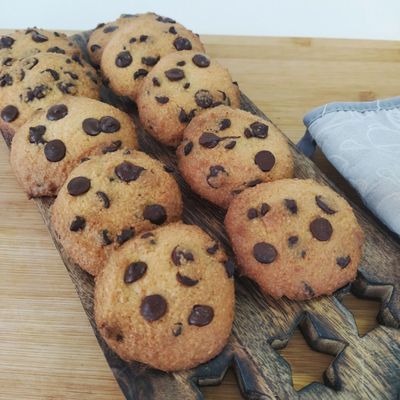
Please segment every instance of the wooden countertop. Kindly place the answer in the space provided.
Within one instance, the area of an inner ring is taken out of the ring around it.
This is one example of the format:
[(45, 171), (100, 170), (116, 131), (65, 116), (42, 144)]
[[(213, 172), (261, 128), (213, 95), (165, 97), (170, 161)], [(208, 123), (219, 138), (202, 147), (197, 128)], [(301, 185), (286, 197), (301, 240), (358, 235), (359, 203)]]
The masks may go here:
[[(5, 399), (110, 400), (122, 399), (122, 395), (97, 343), (68, 274), (33, 203), (28, 200), (17, 184), (8, 163), (8, 151), (4, 143), (0, 141), (0, 379), (0, 398)], [(400, 94), (399, 68), (400, 64), (400, 42), (319, 39), (216, 36), (203, 36), (209, 54), (227, 66), (243, 91), (295, 142), (301, 137), (304, 131), (302, 117), (310, 109), (326, 102), (339, 100), (354, 101), (388, 97)], [(328, 365), (332, 357), (310, 350), (298, 333), (281, 353), (292, 364), (294, 385), (297, 389), (314, 380), (321, 380), (321, 373)], [(375, 316), (379, 307), (374, 302), (357, 300), (351, 297), (345, 302), (355, 314), (360, 331), (364, 333), (375, 325)], [(207, 399), (239, 399), (240, 395), (236, 387), (234, 375), (229, 372), (222, 385), (218, 387), (203, 389)], [(316, 161), (342, 187), (349, 190), (336, 172), (319, 156)]]

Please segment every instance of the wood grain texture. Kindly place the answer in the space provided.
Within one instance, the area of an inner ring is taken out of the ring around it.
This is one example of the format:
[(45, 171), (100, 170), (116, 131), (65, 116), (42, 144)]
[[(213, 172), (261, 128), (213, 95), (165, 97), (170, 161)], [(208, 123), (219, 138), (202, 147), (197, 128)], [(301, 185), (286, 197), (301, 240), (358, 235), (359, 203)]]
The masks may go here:
[[(192, 373), (175, 374), (173, 378), (166, 379), (158, 373), (151, 372), (151, 383), (157, 382), (157, 391), (152, 393), (156, 396), (162, 395), (167, 398), (165, 393), (176, 390), (177, 385), (188, 394), (181, 398), (198, 398), (200, 393), (188, 382), (188, 378), (207, 384), (218, 382), (229, 365), (233, 364), (240, 377), (240, 384), (247, 395), (263, 393), (262, 398), (273, 398), (276, 394), (281, 398), (298, 397), (290, 385), (290, 372), (288, 367), (272, 349), (280, 347), (288, 341), (295, 327), (299, 326), (313, 347), (334, 353), (343, 348), (343, 342), (348, 343), (339, 366), (335, 364), (328, 370), (326, 380), (335, 387), (342, 384), (342, 395), (347, 397), (356, 395), (371, 396), (384, 383), (388, 388), (391, 382), (393, 389), (379, 394), (394, 399), (398, 377), (398, 341), (390, 340), (381, 340), (382, 348), (391, 343), (395, 346), (375, 355), (375, 348), (370, 344), (376, 342), (375, 334), (384, 339), (396, 336), (398, 340), (398, 332), (393, 329), (380, 328), (359, 341), (354, 322), (348, 312), (339, 301), (332, 298), (310, 302), (301, 307), (282, 301), (276, 302), (259, 295), (253, 284), (244, 280), (238, 286), (238, 311), (231, 343), (222, 355), (212, 362), (212, 368), (206, 367), (199, 368), (194, 375), (188, 376)], [(40, 274), (41, 265), (36, 263), (36, 259), (45, 250), (51, 253), (51, 249), (35, 213), (26, 205), (22, 195), (18, 191), (4, 159), (5, 152), (2, 147), (1, 169), (2, 173), (1, 192), (2, 212), (1, 219), (1, 249), (8, 258), (2, 258), (0, 262), (8, 273), (1, 285), (5, 287), (6, 295), (2, 294), (7, 299), (14, 310), (18, 310), (14, 303), (20, 298), (32, 299), (31, 291), (39, 300), (47, 288), (44, 281), (53, 273), (61, 274), (61, 279), (53, 280), (54, 287), (52, 294), (46, 296), (48, 301), (40, 304), (45, 311), (55, 310), (54, 314), (65, 312), (64, 316), (68, 319), (68, 313), (57, 309), (63, 305), (52, 298), (63, 299), (64, 294), (60, 292), (62, 273), (48, 268), (45, 275)], [(385, 285), (380, 284), (382, 276), (377, 280), (372, 288), (366, 284), (378, 271), (371, 273), (374, 266), (367, 263), (363, 267), (364, 274), (358, 285), (354, 287), (358, 294), (367, 294), (371, 296), (386, 297), (380, 315), (381, 321), (394, 326), (399, 322), (395, 315), (398, 311), (398, 299), (393, 303), (394, 292), (384, 280)], [(80, 383), (78, 387), (85, 391), (79, 393), (70, 382), (70, 392), (53, 398), (78, 398), (83, 393), (87, 394), (85, 398), (118, 398), (118, 393), (109, 376), (104, 372), (105, 379), (96, 379), (95, 374), (87, 368), (81, 366), (78, 373), (69, 376), (75, 376)], [(371, 377), (371, 370), (377, 369), (374, 363), (384, 364), (379, 366), (385, 375), (384, 382), (372, 379), (368, 385), (355, 381), (365, 390), (360, 392), (360, 387), (353, 388), (354, 381), (349, 374), (349, 368), (340, 369), (340, 365), (351, 365), (350, 373), (361, 370), (367, 380)], [(46, 355), (45, 350), (52, 341), (52, 329), (38, 325), (35, 332), (16, 332), (27, 342), (42, 334), (41, 343), (36, 349)], [(139, 378), (139, 384), (135, 385), (136, 395), (140, 397), (144, 393), (149, 393), (149, 372), (139, 366), (130, 372)], [(300, 397), (313, 398), (324, 396), (330, 397), (335, 393), (321, 385), (313, 385), (300, 393)], [(15, 315), (11, 314), (7, 317), (7, 302), (4, 307), (5, 320), (9, 322), (9, 335), (1, 330), (1, 338), (15, 346), (14, 332)], [(384, 246), (382, 253), (398, 252), (397, 243), (390, 238), (386, 244), (385, 236), (379, 232), (382, 228), (378, 228), (378, 241), (377, 246)], [(383, 272), (382, 264), (395, 269), (395, 260), (381, 254), (371, 260)], [(11, 396), (3, 398), (46, 398), (49, 393), (44, 390), (35, 392), (32, 397), (27, 393), (33, 393), (25, 382), (25, 395)], [(265, 331), (259, 332), (249, 332), (245, 327), (245, 323), (249, 318), (251, 314), (254, 326), (266, 326)], [(10, 382), (16, 382), (8, 364), (6, 373), (9, 380), (0, 381), (2, 389), (7, 384), (7, 390), (12, 390)], [(15, 371), (26, 366), (22, 351), (10, 368)], [(22, 219), (25, 226), (34, 228), (27, 234), (16, 225), (12, 211), (18, 212), (19, 227)], [(83, 297), (90, 310), (90, 279), (86, 288), (81, 288)], [(195, 200), (190, 198), (185, 216), (188, 221), (198, 217), (189, 209)], [(39, 310), (31, 304), (29, 308), (23, 304), (25, 319)], [(303, 174), (314, 174), (313, 165), (303, 159), (305, 167), (301, 169)], [(224, 239), (218, 224), (208, 225), (209, 230)], [(359, 361), (361, 357), (357, 352), (351, 351), (356, 346), (367, 361), (360, 369)], [(80, 271), (72, 271), (73, 276), (81, 282), (87, 278)], [(382, 363), (377, 355), (386, 354), (389, 349), (394, 357), (389, 357)], [(40, 375), (37, 368), (32, 374), (30, 384), (35, 386), (35, 381)], [(88, 362), (84, 352), (77, 360), (77, 366)], [(210, 207), (205, 205), (204, 214), (206, 221), (210, 220)], [(49, 265), (54, 268), (61, 266), (53, 250), (53, 261), (55, 265)], [(57, 384), (46, 383), (46, 387), (56, 390)], [(18, 289), (13, 289), (14, 281), (23, 285)], [(281, 380), (279, 385), (273, 373), (279, 373)], [(65, 340), (74, 341), (68, 331)], [(97, 383), (90, 387), (90, 376)], [(254, 58), (259, 58), (257, 46), (254, 53)], [(371, 242), (374, 246), (377, 237), (371, 236)], [(32, 329), (28, 322), (21, 320), (21, 326), (28, 323), (27, 327)], [(390, 364), (395, 367), (390, 371), (385, 370)], [(229, 48), (229, 44), (221, 49), (222, 53)], [(46, 213), (46, 203), (40, 208)], [(111, 395), (107, 397), (110, 392), (104, 386), (111, 387)], [(173, 158), (167, 155), (167, 161), (171, 162)], [(165, 156), (163, 150), (155, 149)], [(242, 58), (242, 53), (237, 53), (238, 58)], [(252, 48), (254, 40), (247, 46)], [(217, 210), (217, 216), (221, 218), (221, 213)], [(298, 45), (295, 40), (294, 45), (297, 50)], [(82, 345), (77, 346), (80, 353)], [(368, 225), (368, 219), (362, 222)], [(5, 249), (11, 243), (13, 247)], [(39, 237), (43, 242), (36, 242)], [(32, 270), (25, 268), (32, 265)], [(79, 334), (75, 338), (81, 340)], [(392, 303), (388, 302), (391, 295)], [(45, 363), (48, 357), (43, 357)], [(12, 202), (16, 197), (17, 203)], [(337, 310), (333, 313), (326, 311)], [(285, 93), (289, 94), (289, 87)], [(4, 358), (0, 357), (2, 364)], [(229, 66), (229, 61), (224, 63)], [(31, 282), (35, 282), (34, 288)], [(373, 355), (367, 356), (373, 351)], [(312, 304), (318, 302), (317, 306)]]

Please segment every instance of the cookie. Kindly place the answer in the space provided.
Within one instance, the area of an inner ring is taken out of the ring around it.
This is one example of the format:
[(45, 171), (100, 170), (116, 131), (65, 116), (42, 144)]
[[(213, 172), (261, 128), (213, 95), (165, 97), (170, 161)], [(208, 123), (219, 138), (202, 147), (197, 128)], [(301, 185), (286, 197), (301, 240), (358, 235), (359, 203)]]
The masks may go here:
[(111, 256), (107, 264), (96, 279), (95, 296), (95, 317), (99, 331), (110, 347), (122, 358), (127, 361), (138, 361), (164, 371), (173, 371), (192, 368), (215, 357), (227, 343), (231, 331), (234, 313), (234, 289), (232, 263), (210, 237), (198, 227), (176, 223), (146, 233), (130, 242)]
[(225, 220), (226, 227), (243, 274), (256, 281), (264, 292), (274, 297), (286, 297), (297, 300), (303, 300), (322, 295), (328, 295), (355, 279), (362, 249), (363, 233), (349, 204), (329, 187), (321, 185), (312, 180), (286, 179), (268, 183), (264, 183), (244, 191), (231, 202)]
[(18, 129), (14, 137), (10, 156), (11, 164), (19, 182), (30, 197), (47, 196), (55, 196), (73, 168), (90, 156), (112, 152), (124, 147), (137, 148), (138, 146), (134, 123), (128, 115), (112, 106), (93, 99), (73, 96), (65, 96), (61, 102), (51, 105), (36, 113), (28, 122)]
[(287, 141), (279, 131), (269, 122), (248, 112), (221, 105), (215, 108), (209, 109), (195, 117), (184, 131), (183, 141), (177, 150), (179, 170), (192, 189), (203, 197), (226, 209), (233, 198), (247, 187), (263, 182), (268, 182), (293, 176), (293, 160)]
[(163, 165), (158, 161), (141, 152), (133, 150), (118, 150), (118, 151), (94, 157), (76, 167), (70, 174), (61, 188), (52, 208), (52, 224), (68, 256), (81, 267), (93, 275), (97, 275), (111, 252), (130, 239), (144, 231), (153, 229), (161, 225), (180, 220), (182, 208), (181, 195), (177, 184), (172, 176), (164, 170)]
[(203, 45), (198, 37), (190, 31), (169, 18), (162, 17), (152, 13), (138, 16), (129, 24), (117, 30), (105, 48), (101, 61), (101, 69), (103, 74), (109, 82), (110, 87), (116, 94), (129, 97), (135, 100), (146, 76), (162, 57), (172, 52), (184, 52), (188, 50), (204, 51)]
[[(66, 95), (75, 95), (98, 99), (100, 82), (95, 70), (78, 56), (70, 57), (62, 54), (46, 53), (39, 53), (33, 56), (22, 59), (14, 64), (7, 72), (10, 79), (6, 86), (0, 86), (0, 128), (12, 136), (15, 129), (23, 125), (33, 114), (36, 110), (56, 103)], [(5, 76), (0, 76), (0, 80)]]
[(233, 83), (228, 70), (204, 54), (192, 51), (172, 53), (162, 58), (149, 74), (144, 82), (137, 100), (140, 119), (146, 130), (162, 143), (171, 146), (177, 146), (182, 139), (184, 130), (193, 117), (210, 108), (223, 104), (237, 109), (240, 105), (238, 86)]

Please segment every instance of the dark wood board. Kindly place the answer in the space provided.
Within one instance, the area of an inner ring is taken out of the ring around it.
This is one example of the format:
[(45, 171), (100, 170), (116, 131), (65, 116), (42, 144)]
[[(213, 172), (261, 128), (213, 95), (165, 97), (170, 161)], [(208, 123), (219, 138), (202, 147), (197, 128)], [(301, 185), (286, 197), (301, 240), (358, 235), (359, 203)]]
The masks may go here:
[[(261, 294), (256, 285), (245, 278), (236, 278), (236, 313), (233, 330), (229, 343), (220, 356), (193, 370), (170, 374), (154, 370), (138, 363), (126, 363), (113, 353), (99, 335), (93, 319), (93, 278), (69, 261), (51, 226), (49, 209), (53, 200), (49, 198), (35, 200), (74, 284), (104, 354), (126, 398), (134, 400), (203, 399), (197, 386), (219, 384), (230, 365), (234, 367), (244, 397), (254, 399), (398, 399), (400, 395), (400, 314), (400, 246), (398, 240), (370, 215), (355, 206), (356, 215), (366, 234), (363, 256), (356, 282), (338, 291), (334, 296), (324, 297), (304, 302), (296, 302), (285, 299), (276, 300)], [(176, 172), (176, 162), (174, 152), (158, 143), (141, 128), (134, 104), (115, 96), (103, 87), (103, 99), (129, 113), (137, 124), (141, 149), (175, 169), (174, 175), (181, 187), (185, 206), (183, 218), (185, 222), (197, 224), (224, 245), (228, 253), (232, 253), (223, 225), (224, 211), (195, 195)], [(286, 345), (298, 326), (310, 346), (315, 350), (336, 356), (324, 375), (325, 384), (313, 383), (297, 392), (293, 389), (290, 366), (276, 351)], [(360, 297), (379, 299), (382, 307), (377, 317), (380, 326), (360, 338), (353, 316), (341, 303), (341, 298), (349, 291)], [(298, 178), (312, 178), (333, 187), (332, 183), (291, 143)], [(246, 96), (242, 95), (242, 108), (266, 118)], [(84, 49), (86, 34), (73, 36)], [(9, 139), (4, 131), (4, 139)]]

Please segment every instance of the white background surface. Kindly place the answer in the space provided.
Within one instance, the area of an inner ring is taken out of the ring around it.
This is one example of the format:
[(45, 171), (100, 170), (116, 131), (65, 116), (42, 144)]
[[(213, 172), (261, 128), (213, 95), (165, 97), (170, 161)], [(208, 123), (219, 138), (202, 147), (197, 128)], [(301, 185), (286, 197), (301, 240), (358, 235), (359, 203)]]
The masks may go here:
[(303, 36), (400, 40), (400, 0), (219, 0), (150, 0), (144, 1), (110, 0), (0, 0), (3, 6), (0, 15), (0, 28), (23, 28), (34, 25), (45, 28), (72, 29), (88, 29), (94, 27), (97, 23), (112, 20), (122, 13), (134, 13), (152, 11), (171, 17), (198, 33), (242, 35)]

